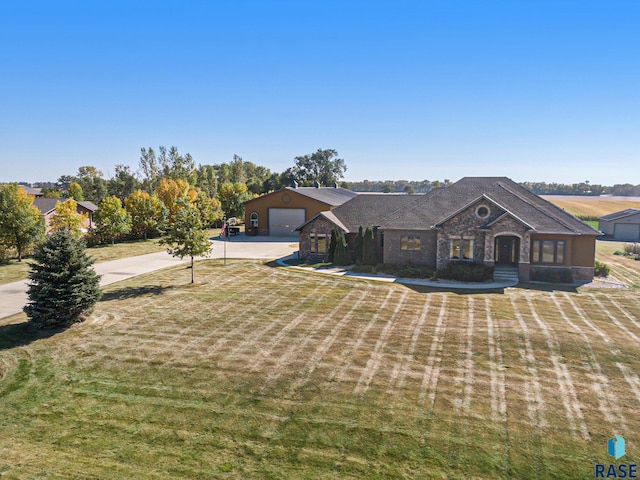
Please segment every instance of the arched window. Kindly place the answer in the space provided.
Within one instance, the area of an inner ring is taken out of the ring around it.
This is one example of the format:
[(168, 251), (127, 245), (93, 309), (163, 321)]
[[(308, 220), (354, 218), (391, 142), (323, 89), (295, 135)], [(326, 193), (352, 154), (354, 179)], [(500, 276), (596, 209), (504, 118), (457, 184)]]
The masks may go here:
[(258, 228), (258, 213), (256, 212), (252, 212), (250, 215), (250, 227), (254, 228)]

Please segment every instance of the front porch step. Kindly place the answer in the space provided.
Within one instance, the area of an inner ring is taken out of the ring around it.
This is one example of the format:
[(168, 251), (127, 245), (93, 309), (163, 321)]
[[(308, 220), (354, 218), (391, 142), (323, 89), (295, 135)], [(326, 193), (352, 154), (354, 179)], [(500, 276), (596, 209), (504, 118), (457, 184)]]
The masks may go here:
[(518, 283), (519, 279), (519, 274), (518, 267), (506, 265), (495, 265), (493, 278), (497, 281), (506, 281), (511, 282)]

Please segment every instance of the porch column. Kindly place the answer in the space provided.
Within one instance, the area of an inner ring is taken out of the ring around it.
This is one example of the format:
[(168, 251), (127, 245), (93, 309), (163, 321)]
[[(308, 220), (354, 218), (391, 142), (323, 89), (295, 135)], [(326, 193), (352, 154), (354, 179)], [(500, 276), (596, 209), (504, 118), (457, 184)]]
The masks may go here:
[(495, 238), (491, 232), (485, 232), (484, 239), (484, 264), (491, 266), (495, 264), (494, 255), (494, 250)]
[(519, 261), (518, 267), (520, 280), (526, 282), (530, 281), (530, 234), (525, 232), (522, 236), (519, 243), (520, 243)]

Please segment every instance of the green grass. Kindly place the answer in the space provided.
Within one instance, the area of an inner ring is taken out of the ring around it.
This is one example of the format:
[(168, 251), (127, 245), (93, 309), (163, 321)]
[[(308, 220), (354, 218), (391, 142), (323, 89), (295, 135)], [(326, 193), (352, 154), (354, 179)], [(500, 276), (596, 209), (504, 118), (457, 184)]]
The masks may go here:
[(589, 225), (596, 230), (599, 230), (599, 222), (596, 220), (583, 220), (584, 222), (585, 223)]
[[(157, 252), (167, 249), (159, 245), (159, 239), (149, 239), (117, 243), (113, 245), (102, 245), (88, 248), (87, 253), (98, 263), (123, 258)], [(4, 264), (0, 264), (0, 284), (3, 284), (18, 281), (27, 278), (29, 270), (29, 258), (25, 258), (21, 263), (14, 259)]]
[[(135, 256), (158, 252), (166, 250), (166, 247), (159, 245), (159, 238), (154, 239), (129, 241), (117, 243), (113, 245), (101, 245), (88, 248), (87, 252), (97, 263)], [(25, 258), (21, 263), (14, 259), (0, 265), (0, 284), (4, 284), (26, 279), (29, 271), (29, 258)], [(208, 236), (216, 236), (220, 234), (220, 229), (208, 229)]]
[(25, 326), (23, 314), (0, 322), (0, 472), (8, 478), (106, 478), (110, 479), (207, 478), (269, 479), (402, 478), (592, 478), (594, 462), (609, 463), (605, 441), (615, 433), (625, 436), (627, 447), (626, 463), (638, 463), (640, 418), (637, 414), (640, 362), (640, 302), (626, 290), (565, 292), (510, 289), (501, 294), (422, 293), (406, 286), (340, 278), (265, 266), (257, 261), (200, 261), (196, 285), (185, 284), (182, 266), (113, 284), (88, 321), (53, 335), (34, 334)]

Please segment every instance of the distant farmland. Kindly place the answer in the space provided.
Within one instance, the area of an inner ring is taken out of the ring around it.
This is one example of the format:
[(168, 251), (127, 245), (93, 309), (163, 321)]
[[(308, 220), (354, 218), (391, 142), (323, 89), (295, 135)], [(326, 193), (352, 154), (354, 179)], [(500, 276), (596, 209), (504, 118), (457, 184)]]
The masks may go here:
[(503, 479), (593, 478), (594, 463), (609, 463), (605, 442), (616, 433), (627, 439), (626, 464), (640, 461), (640, 301), (635, 290), (514, 288), (492, 293), (431, 292), (400, 285), (345, 279), (270, 267), (254, 261), (235, 261), (224, 267), (219, 260), (199, 263), (199, 285), (181, 284), (185, 272), (181, 266), (111, 285), (90, 321), (50, 337), (39, 337), (25, 328), (23, 314), (0, 322), (0, 474), (12, 478), (109, 478), (357, 479), (444, 478)]
[(600, 216), (629, 208), (640, 208), (640, 197), (604, 196), (586, 196), (542, 195), (542, 197), (574, 215)]

